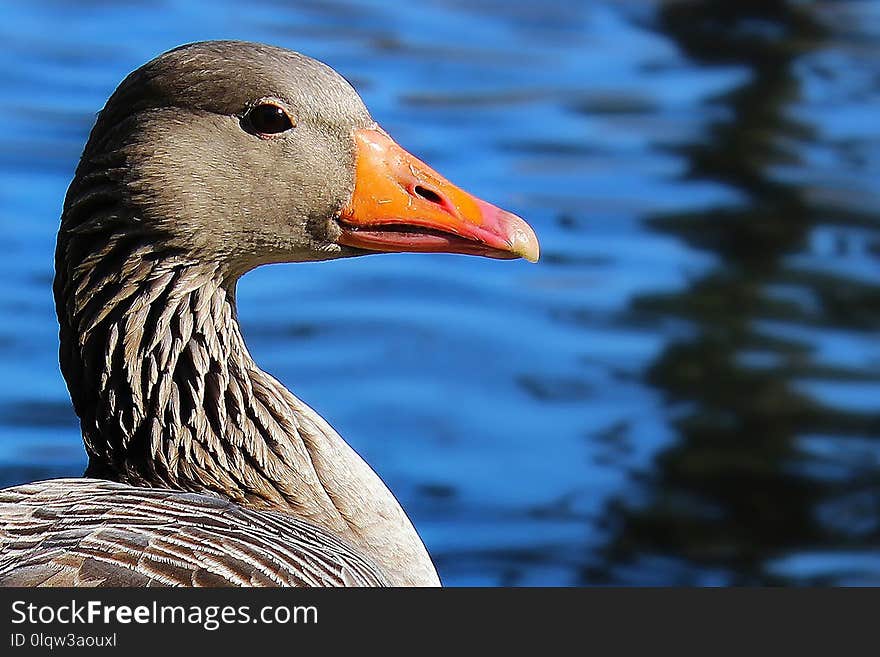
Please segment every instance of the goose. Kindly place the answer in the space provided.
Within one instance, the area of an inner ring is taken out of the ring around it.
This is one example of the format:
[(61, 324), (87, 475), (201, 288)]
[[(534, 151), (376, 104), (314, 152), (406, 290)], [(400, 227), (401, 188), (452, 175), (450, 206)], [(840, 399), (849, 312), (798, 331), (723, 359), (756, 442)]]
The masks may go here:
[(440, 586), (437, 570), (411, 521), (382, 480), (328, 423), (253, 361), (243, 339), (236, 312), (236, 282), (248, 271), (267, 263), (320, 261), (383, 252), (443, 252), (537, 261), (538, 237), (524, 220), (466, 193), (398, 145), (373, 119), (353, 87), (328, 65), (284, 48), (239, 41), (210, 41), (185, 45), (160, 55), (126, 77), (98, 115), (65, 198), (55, 254), (54, 294), (60, 330), (60, 365), (78, 418), (89, 463), (83, 477), (35, 482), (0, 490), (0, 586)]

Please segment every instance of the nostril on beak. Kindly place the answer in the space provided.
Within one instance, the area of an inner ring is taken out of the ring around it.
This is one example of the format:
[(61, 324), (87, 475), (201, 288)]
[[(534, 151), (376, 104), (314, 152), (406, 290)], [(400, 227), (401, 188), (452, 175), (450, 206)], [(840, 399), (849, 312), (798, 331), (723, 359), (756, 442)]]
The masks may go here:
[(417, 184), (411, 187), (411, 194), (416, 197), (431, 203), (454, 217), (458, 217), (460, 213), (455, 205), (448, 196), (421, 184)]
[(414, 194), (430, 202), (440, 205), (445, 205), (445, 204), (441, 195), (434, 191), (421, 185), (416, 185), (413, 189)]

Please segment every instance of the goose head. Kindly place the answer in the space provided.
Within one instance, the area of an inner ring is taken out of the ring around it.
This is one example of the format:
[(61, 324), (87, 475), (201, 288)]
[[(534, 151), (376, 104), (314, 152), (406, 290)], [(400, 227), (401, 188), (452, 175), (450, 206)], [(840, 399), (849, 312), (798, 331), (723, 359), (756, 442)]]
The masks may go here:
[[(129, 75), (110, 98), (95, 125), (68, 195), (61, 233), (112, 232), (116, 230), (145, 235), (169, 251), (219, 265), (230, 279), (264, 263), (321, 260), (380, 252), (448, 252), (537, 261), (539, 248), (535, 233), (522, 219), (468, 194), (398, 145), (373, 119), (351, 84), (329, 67), (303, 55), (285, 49), (258, 44), (225, 41), (190, 44), (165, 53)], [(101, 209), (101, 195), (90, 190), (96, 176), (113, 185), (113, 208)], [(72, 243), (67, 258), (83, 258)]]

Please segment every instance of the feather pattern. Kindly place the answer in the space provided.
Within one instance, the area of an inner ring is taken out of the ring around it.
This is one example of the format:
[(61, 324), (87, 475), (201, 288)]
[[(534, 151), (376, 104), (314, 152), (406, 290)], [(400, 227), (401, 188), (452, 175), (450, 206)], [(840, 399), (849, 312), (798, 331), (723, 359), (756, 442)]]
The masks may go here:
[(88, 479), (62, 479), (32, 483), (0, 491), (0, 586), (381, 586), (389, 583), (379, 569), (345, 541), (311, 523), (280, 512), (251, 510), (213, 496), (160, 489), (136, 488), (119, 483)]

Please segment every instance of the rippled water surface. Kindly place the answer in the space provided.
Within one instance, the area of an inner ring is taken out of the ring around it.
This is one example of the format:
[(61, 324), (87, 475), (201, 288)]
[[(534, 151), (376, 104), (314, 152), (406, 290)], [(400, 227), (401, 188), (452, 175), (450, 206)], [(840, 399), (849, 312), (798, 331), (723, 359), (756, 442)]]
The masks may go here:
[(208, 37), (275, 42), (326, 61), (352, 80), (379, 121), (398, 141), (466, 188), (529, 219), (543, 241), (540, 265), (451, 256), (404, 255), (263, 268), (240, 283), (240, 315), (255, 358), (328, 419), (381, 474), (413, 517), (447, 584), (587, 584), (880, 583), (880, 63), (880, 2), (720, 2), (437, 0), (418, 2), (6, 2), (0, 13), (0, 292), (0, 486), (83, 471), (85, 456), (57, 363), (57, 331), (50, 288), (55, 233), (64, 192), (98, 108), (126, 73), (169, 47)]

